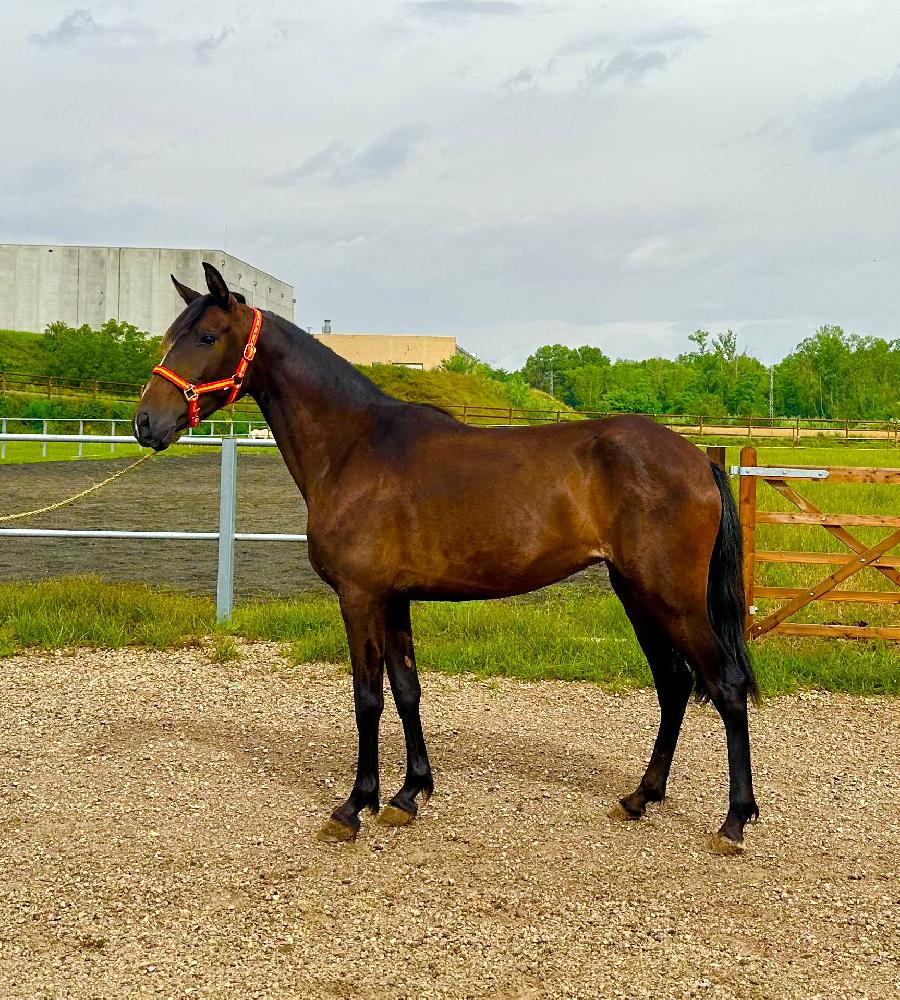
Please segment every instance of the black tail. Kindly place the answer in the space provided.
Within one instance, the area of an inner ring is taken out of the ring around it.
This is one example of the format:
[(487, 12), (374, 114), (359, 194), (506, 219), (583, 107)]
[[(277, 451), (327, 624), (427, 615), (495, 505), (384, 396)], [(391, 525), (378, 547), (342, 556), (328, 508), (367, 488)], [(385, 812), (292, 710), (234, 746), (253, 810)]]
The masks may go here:
[(721, 496), (721, 520), (711, 559), (708, 581), (707, 598), (709, 618), (727, 664), (740, 670), (746, 676), (748, 698), (755, 702), (759, 702), (759, 691), (750, 660), (744, 633), (746, 612), (746, 604), (743, 580), (742, 537), (738, 515), (727, 474), (721, 466), (713, 462), (711, 468)]

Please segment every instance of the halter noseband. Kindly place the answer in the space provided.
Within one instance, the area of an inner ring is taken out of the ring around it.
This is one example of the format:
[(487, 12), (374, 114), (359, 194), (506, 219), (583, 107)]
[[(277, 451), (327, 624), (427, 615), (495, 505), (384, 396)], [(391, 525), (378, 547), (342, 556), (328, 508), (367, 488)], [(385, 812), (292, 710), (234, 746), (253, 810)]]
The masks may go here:
[(164, 366), (158, 364), (151, 372), (159, 375), (182, 390), (188, 403), (188, 416), (190, 428), (196, 427), (200, 422), (200, 395), (207, 393), (231, 389), (225, 405), (231, 405), (238, 396), (250, 363), (256, 355), (256, 346), (261, 330), (263, 319), (261, 311), (253, 308), (253, 323), (240, 360), (233, 375), (229, 378), (198, 384), (190, 382)]

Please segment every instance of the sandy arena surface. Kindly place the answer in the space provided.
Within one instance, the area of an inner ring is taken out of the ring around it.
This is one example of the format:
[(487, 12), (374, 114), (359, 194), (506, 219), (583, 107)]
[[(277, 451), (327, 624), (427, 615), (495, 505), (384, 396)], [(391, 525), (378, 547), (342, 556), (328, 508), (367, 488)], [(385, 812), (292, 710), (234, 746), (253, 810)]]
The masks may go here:
[[(635, 785), (656, 729), (653, 692), (617, 697), (581, 684), (490, 682), (425, 675), (424, 716), (438, 792), (414, 824), (402, 830), (381, 828), (368, 817), (356, 845), (317, 843), (316, 829), (349, 784), (354, 745), (348, 677), (329, 667), (288, 668), (272, 644), (255, 644), (238, 664), (213, 665), (204, 650), (96, 652), (16, 658), (0, 663), (0, 987), (4, 998), (219, 997), (778, 998), (893, 998), (900, 994), (900, 702), (812, 694), (774, 700), (752, 717), (758, 795), (764, 819), (748, 831), (748, 853), (734, 860), (709, 854), (706, 839), (723, 817), (726, 783), (722, 729), (711, 708), (691, 707), (670, 787), (672, 797), (640, 823), (617, 823), (605, 815), (617, 796)], [(383, 796), (399, 787), (403, 754), (399, 725), (390, 706), (383, 727)]]

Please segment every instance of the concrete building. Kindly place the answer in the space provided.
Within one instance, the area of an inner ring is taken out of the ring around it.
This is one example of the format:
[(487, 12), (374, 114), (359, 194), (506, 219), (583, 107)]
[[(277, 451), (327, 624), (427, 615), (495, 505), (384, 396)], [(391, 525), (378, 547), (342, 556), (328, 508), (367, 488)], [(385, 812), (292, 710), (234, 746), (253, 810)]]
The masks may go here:
[(396, 365), (425, 370), (440, 368), (441, 363), (457, 353), (456, 338), (449, 336), (429, 336), (374, 334), (314, 333), (315, 338), (352, 363), (361, 365), (382, 364)]
[(48, 324), (59, 320), (76, 327), (85, 324), (97, 328), (109, 319), (123, 320), (155, 335), (163, 334), (184, 306), (169, 278), (172, 273), (183, 283), (199, 290), (207, 289), (201, 262), (213, 262), (233, 290), (242, 292), (250, 305), (271, 311), (293, 321), (294, 287), (220, 250), (40, 245), (0, 245), (0, 329), (42, 332)]

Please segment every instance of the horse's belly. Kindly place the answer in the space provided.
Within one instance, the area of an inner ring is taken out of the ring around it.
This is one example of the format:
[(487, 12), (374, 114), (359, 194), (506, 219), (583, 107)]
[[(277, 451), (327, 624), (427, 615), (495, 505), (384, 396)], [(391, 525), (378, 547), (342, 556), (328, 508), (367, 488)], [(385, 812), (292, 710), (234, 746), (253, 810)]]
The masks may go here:
[(569, 546), (559, 549), (527, 552), (517, 551), (485, 551), (473, 546), (469, 551), (431, 553), (412, 560), (403, 588), (417, 594), (460, 598), (469, 597), (498, 597), (533, 591), (557, 582), (603, 559), (600, 549), (591, 545)]

